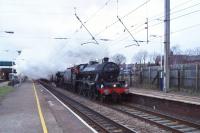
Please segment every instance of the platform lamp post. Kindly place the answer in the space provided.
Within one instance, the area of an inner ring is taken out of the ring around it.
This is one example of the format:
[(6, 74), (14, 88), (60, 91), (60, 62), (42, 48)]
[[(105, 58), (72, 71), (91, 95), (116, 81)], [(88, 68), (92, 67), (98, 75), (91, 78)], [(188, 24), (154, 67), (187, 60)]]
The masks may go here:
[[(15, 65), (14, 62), (15, 58), (12, 62), (12, 73), (14, 73), (13, 65), (14, 66)], [(18, 57), (20, 55), (22, 51), (20, 50), (16, 50), (16, 52), (18, 53)]]
[(8, 34), (14, 34), (14, 31), (0, 31), (0, 32)]
[(149, 35), (152, 37), (161, 39), (160, 40), (161, 47), (160, 58), (160, 88), (163, 92), (163, 46), (164, 42), (163, 44), (162, 37), (164, 36), (156, 35)]
[(2, 31), (5, 33), (10, 34), (14, 34), (14, 31)]
[(1, 32), (8, 34), (14, 34), (14, 31), (0, 31)]
[[(19, 83), (21, 84), (21, 83), (23, 79), (22, 75), (24, 74), (21, 72), (17, 74), (18, 76)], [(16, 65), (19, 66), (19, 64), (21, 64), (21, 61), (23, 61), (24, 63), (25, 59), (23, 58), (19, 58), (15, 59), (17, 61)], [(19, 61), (20, 61), (20, 62), (19, 62)]]
[(56, 37), (52, 39), (59, 40), (66, 40), (71, 38), (63, 37)]

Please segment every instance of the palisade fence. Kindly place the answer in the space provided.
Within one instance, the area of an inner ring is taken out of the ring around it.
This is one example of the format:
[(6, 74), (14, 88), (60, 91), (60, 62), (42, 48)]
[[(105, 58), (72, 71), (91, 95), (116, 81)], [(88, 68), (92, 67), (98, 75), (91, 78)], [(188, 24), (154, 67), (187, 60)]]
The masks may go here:
[[(200, 64), (181, 64), (177, 65), (171, 65), (170, 68), (170, 90), (184, 91), (189, 92), (200, 92)], [(161, 77), (161, 70), (160, 66), (146, 66), (144, 67), (136, 68), (132, 74), (120, 74), (119, 79), (124, 80), (128, 83), (130, 87), (140, 87), (160, 89), (162, 85)]]

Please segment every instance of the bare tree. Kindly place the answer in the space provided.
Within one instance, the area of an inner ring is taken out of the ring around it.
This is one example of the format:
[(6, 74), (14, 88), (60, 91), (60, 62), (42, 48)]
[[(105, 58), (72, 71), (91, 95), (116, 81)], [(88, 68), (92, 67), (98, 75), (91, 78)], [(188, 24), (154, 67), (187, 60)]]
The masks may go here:
[(147, 59), (148, 53), (147, 51), (141, 51), (140, 50), (139, 55), (141, 55), (144, 65), (145, 64)]
[(122, 64), (126, 62), (126, 57), (124, 55), (120, 54), (115, 54), (115, 55), (111, 57), (112, 61), (116, 63), (117, 64)]
[(135, 61), (140, 63), (141, 65), (142, 63), (145, 64), (147, 59), (148, 53), (148, 52), (143, 50), (138, 52), (134, 55), (133, 59), (135, 60)]
[(197, 48), (190, 49), (186, 49), (184, 52), (185, 54), (189, 56), (194, 55), (200, 55), (200, 47), (195, 47)]
[(135, 54), (132, 59), (134, 61), (140, 64), (142, 63), (142, 58), (139, 54)]
[(154, 52), (150, 54), (149, 55), (149, 62), (154, 63), (156, 62), (157, 57), (159, 57), (161, 55), (155, 52)]
[(200, 55), (200, 47), (196, 47), (194, 50), (194, 55)]
[(192, 55), (193, 55), (193, 50), (191, 49), (186, 49), (184, 52), (184, 54), (189, 56)]
[(171, 47), (171, 51), (173, 52), (173, 55), (180, 55), (182, 52), (179, 45), (175, 45)]

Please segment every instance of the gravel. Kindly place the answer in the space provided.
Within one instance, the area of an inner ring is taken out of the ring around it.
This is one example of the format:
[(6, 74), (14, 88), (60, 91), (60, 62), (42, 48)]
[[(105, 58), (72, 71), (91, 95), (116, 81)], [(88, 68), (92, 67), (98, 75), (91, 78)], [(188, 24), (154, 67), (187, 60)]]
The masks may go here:
[(160, 128), (158, 126), (154, 125), (152, 125), (144, 121), (141, 121), (141, 120), (130, 116), (117, 111), (107, 107), (99, 104), (86, 98), (75, 94), (64, 90), (63, 89), (55, 88), (59, 91), (79, 102), (85, 105), (91, 109), (94, 110), (110, 119), (123, 125), (139, 133), (170, 133), (170, 132)]

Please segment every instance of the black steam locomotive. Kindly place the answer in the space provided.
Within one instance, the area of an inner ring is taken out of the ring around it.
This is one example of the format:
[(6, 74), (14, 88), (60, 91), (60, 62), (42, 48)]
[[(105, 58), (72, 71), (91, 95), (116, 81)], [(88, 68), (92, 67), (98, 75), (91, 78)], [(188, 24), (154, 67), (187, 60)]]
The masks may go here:
[(103, 101), (104, 100), (108, 98), (111, 98), (115, 100), (120, 100), (128, 95), (129, 91), (128, 87), (127, 89), (127, 84), (125, 84), (125, 81), (119, 81), (118, 78), (120, 70), (119, 66), (113, 62), (109, 62), (109, 58), (104, 58), (101, 63), (99, 63), (95, 61), (91, 61), (87, 64), (81, 64), (67, 69), (66, 71), (62, 72), (58, 72), (55, 77), (54, 80), (58, 86), (63, 86), (68, 89), (70, 89), (75, 92), (88, 97), (92, 99), (99, 99)]

